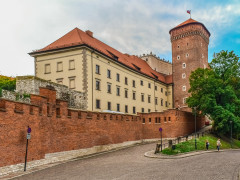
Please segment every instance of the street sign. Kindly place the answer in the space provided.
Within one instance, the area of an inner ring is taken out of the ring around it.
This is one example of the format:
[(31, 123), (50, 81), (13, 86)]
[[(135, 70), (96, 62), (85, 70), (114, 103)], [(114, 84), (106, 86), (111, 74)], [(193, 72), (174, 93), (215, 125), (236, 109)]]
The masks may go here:
[(29, 126), (27, 132), (30, 133), (31, 133), (31, 128)]
[(162, 128), (159, 128), (159, 131), (162, 132)]
[(27, 133), (27, 139), (31, 139), (31, 134), (29, 133)]

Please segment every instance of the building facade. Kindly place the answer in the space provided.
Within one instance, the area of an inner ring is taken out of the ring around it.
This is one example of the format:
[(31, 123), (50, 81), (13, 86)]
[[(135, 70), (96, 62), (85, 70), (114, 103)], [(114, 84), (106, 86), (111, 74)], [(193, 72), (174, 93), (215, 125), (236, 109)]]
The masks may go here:
[[(77, 28), (74, 29), (56, 41), (42, 49), (28, 53), (35, 58), (35, 76), (61, 84), (69, 86), (69, 88), (86, 93), (87, 110), (92, 111), (113, 111), (131, 114), (135, 114), (138, 112), (150, 113), (148, 112), (160, 112), (178, 105), (182, 105), (179, 100), (188, 96), (187, 90), (189, 89), (188, 79), (191, 71), (199, 67), (207, 66), (207, 57), (208, 39), (210, 35), (204, 25), (189, 18), (189, 20), (170, 30), (172, 46), (172, 54), (173, 64), (160, 59), (151, 54), (139, 57), (132, 55), (124, 54), (109, 46), (94, 37), (91, 31), (83, 31)], [(191, 32), (183, 38), (181, 34)], [(184, 72), (186, 74), (185, 78), (180, 78)], [(182, 67), (184, 62), (187, 66), (183, 69)], [(186, 86), (185, 92), (180, 88)], [(183, 58), (187, 53), (190, 57)], [(181, 61), (177, 59), (180, 55)], [(173, 91), (173, 83), (174, 85), (174, 94)]]
[(146, 113), (151, 112), (160, 112), (169, 108), (172, 108), (172, 75), (164, 75), (154, 70), (143, 60), (135, 56), (131, 56), (127, 54), (123, 54), (109, 46), (94, 38), (92, 33), (89, 31), (84, 32), (76, 28), (58, 40), (41, 50), (29, 54), (35, 58), (35, 76), (48, 80), (69, 86), (71, 88), (85, 93), (87, 100), (87, 110), (94, 111), (113, 111), (131, 114), (135, 114), (138, 112), (142, 112)]

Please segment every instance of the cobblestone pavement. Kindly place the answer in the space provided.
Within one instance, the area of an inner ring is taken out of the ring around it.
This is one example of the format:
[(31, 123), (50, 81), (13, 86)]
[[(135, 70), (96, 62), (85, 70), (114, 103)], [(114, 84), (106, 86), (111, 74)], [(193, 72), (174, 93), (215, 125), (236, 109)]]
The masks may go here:
[(180, 159), (166, 159), (150, 158), (144, 157), (144, 153), (155, 148), (155, 144), (146, 144), (125, 149), (89, 158), (85, 159), (80, 159), (32, 173), (21, 177), (15, 178), (15, 180), (41, 180), (45, 179), (50, 180), (92, 180), (97, 179), (106, 180), (110, 179), (119, 180), (163, 180), (167, 179), (174, 180), (228, 180), (237, 179), (240, 166), (240, 151), (229, 151), (209, 153), (199, 155)]

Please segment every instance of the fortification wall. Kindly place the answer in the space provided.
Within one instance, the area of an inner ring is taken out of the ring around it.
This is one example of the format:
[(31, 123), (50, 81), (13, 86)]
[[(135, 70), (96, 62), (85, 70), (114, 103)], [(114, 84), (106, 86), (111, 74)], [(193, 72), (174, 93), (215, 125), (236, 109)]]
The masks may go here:
[[(138, 114), (138, 116), (117, 114), (82, 111), (68, 108), (67, 101), (56, 99), (56, 91), (46, 88), (40, 88), (39, 95), (31, 94), (31, 104), (12, 101), (4, 99), (0, 99), (0, 158), (0, 167), (24, 162), (26, 143), (27, 126), (30, 126), (32, 130), (31, 137), (29, 141), (28, 156), (28, 161), (30, 161), (44, 158), (45, 154), (50, 153), (88, 148), (99, 145), (105, 145), (145, 139), (160, 138), (158, 128), (163, 127), (163, 137), (175, 137), (187, 134), (192, 133), (194, 128), (194, 116), (190, 113), (177, 110), (170, 110), (160, 113)], [(157, 121), (155, 123), (155, 118), (161, 118), (161, 122)], [(203, 121), (201, 120), (198, 127), (203, 126)], [(163, 121), (166, 117), (167, 121)], [(151, 122), (148, 121), (151, 117)]]

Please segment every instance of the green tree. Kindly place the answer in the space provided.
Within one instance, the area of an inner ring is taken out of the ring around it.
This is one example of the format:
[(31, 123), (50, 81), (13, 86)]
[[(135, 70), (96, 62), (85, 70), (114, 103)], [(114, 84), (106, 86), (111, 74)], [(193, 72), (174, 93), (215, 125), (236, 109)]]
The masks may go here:
[(12, 91), (16, 89), (16, 79), (14, 78), (0, 75), (0, 97), (1, 95), (2, 89), (3, 89), (7, 90)]
[(199, 68), (192, 73), (189, 80), (191, 88), (188, 90), (191, 94), (187, 101), (189, 107), (197, 107), (197, 110), (204, 115), (209, 115), (214, 121), (213, 127), (216, 132), (224, 134), (229, 133), (230, 129), (230, 121), (234, 122), (233, 123), (233, 133), (239, 134), (240, 130), (240, 66), (239, 57), (232, 52), (225, 51), (221, 51), (220, 53), (215, 54), (209, 69), (203, 69)]

